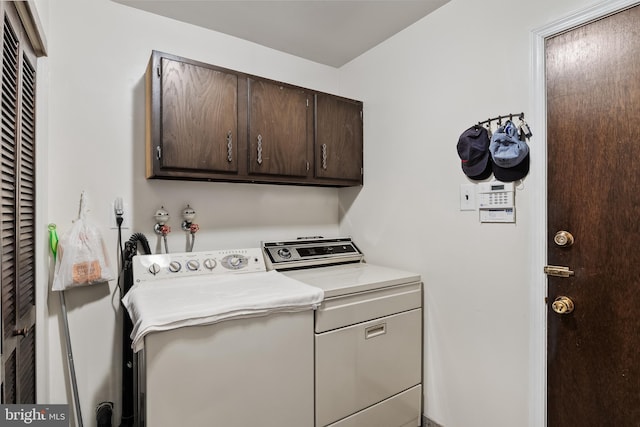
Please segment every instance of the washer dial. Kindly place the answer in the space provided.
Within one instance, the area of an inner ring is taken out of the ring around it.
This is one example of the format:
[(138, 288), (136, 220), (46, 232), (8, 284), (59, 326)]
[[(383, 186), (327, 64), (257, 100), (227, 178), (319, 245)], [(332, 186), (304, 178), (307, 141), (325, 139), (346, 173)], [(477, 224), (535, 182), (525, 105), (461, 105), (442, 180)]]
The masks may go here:
[(217, 263), (215, 259), (211, 258), (206, 258), (203, 263), (205, 268), (209, 270), (213, 270), (217, 265)]
[(224, 257), (221, 262), (225, 268), (234, 270), (238, 270), (247, 266), (248, 264), (248, 259), (244, 256), (240, 254), (232, 254)]
[(187, 261), (186, 266), (189, 271), (196, 271), (199, 269), (200, 265), (200, 264), (197, 260), (193, 259)]
[(173, 272), (174, 273), (178, 272), (181, 270), (182, 266), (179, 261), (171, 261), (169, 265), (169, 271)]

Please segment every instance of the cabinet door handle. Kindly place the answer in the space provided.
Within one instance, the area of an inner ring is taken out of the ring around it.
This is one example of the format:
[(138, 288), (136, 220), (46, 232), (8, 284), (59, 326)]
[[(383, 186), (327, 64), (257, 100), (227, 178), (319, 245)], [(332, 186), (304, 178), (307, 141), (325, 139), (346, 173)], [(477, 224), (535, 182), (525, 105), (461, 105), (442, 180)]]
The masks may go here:
[(227, 158), (228, 162), (232, 162), (233, 159), (232, 154), (232, 146), (233, 148), (232, 141), (232, 133), (230, 129), (227, 134), (227, 154), (228, 154)]
[(369, 327), (365, 329), (365, 339), (368, 339), (376, 337), (382, 335), (386, 334), (386, 323), (381, 323)]
[(327, 168), (327, 146), (326, 144), (322, 144), (322, 150), (321, 148), (322, 154), (321, 152), (322, 158), (322, 167), (325, 171)]
[(259, 134), (257, 137), (257, 162), (258, 164), (262, 164), (262, 136)]

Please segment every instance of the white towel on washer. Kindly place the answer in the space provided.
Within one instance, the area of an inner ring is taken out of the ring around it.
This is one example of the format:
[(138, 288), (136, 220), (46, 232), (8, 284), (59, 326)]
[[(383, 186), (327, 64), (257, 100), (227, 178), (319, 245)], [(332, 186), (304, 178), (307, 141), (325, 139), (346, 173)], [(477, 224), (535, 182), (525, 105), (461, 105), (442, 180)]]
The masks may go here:
[(133, 351), (137, 352), (143, 348), (145, 335), (152, 332), (169, 330), (185, 326), (212, 324), (220, 321), (268, 314), (278, 312), (293, 312), (316, 308), (324, 298), (324, 290), (290, 278), (276, 271), (210, 277), (171, 279), (135, 284), (122, 299), (133, 323), (131, 338)]

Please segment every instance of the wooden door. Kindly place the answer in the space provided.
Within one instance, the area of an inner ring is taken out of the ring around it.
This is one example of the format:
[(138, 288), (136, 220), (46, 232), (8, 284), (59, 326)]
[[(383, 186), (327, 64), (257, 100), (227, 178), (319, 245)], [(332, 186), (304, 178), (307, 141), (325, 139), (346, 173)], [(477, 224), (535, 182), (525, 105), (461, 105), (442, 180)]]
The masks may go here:
[(2, 382), (1, 403), (36, 403), (35, 343), (36, 335), (35, 312), (35, 119), (36, 58), (13, 7), (5, 2), (0, 8), (3, 13), (2, 40), (2, 72), (0, 144), (0, 249), (2, 312)]
[(238, 76), (218, 69), (177, 59), (162, 57), (161, 62), (161, 98), (160, 102), (161, 116), (161, 151), (159, 155), (162, 169), (172, 169), (211, 172), (236, 172), (238, 168), (237, 142), (238, 138)]
[(324, 94), (317, 94), (315, 110), (315, 156), (314, 160), (316, 177), (321, 178), (341, 179), (362, 182), (363, 148), (362, 103), (352, 101)]
[[(636, 427), (640, 425), (640, 128), (640, 7), (635, 7), (548, 39), (546, 46), (548, 148), (548, 264), (569, 267), (575, 274), (567, 278), (548, 276), (548, 374), (547, 409), (548, 427)], [(571, 313), (559, 314), (553, 310), (553, 302), (562, 295), (570, 298), (575, 306)], [(574, 236), (574, 245), (561, 246), (554, 242), (554, 236), (563, 229)]]
[(249, 79), (249, 86), (249, 173), (257, 174), (306, 177), (309, 170), (309, 156), (310, 111), (311, 113), (309, 94), (300, 88), (286, 86), (266, 81)]

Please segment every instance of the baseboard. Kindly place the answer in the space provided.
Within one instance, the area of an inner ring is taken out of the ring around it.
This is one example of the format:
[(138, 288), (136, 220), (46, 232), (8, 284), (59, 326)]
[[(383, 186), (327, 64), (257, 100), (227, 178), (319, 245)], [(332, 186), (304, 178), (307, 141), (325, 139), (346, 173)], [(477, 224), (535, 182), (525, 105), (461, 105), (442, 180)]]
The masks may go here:
[(443, 426), (430, 419), (425, 416), (423, 416), (422, 423), (422, 427), (443, 427)]

